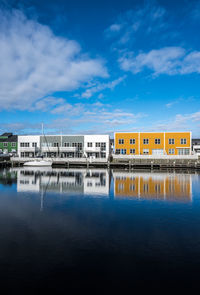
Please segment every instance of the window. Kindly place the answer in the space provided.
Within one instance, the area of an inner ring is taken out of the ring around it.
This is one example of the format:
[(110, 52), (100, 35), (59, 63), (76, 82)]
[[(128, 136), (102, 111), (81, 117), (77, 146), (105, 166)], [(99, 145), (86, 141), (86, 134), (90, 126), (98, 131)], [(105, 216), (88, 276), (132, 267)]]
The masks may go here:
[(106, 144), (107, 143), (103, 142), (101, 144), (101, 150), (104, 150), (105, 152), (106, 148)]
[(161, 192), (161, 188), (160, 184), (156, 184), (155, 187), (155, 191), (156, 193), (160, 193)]
[(126, 149), (121, 149), (121, 154), (125, 155), (126, 153)]
[(119, 139), (119, 144), (124, 144), (124, 139)]
[(58, 142), (54, 142), (53, 145), (53, 147), (59, 147), (59, 143)]
[(3, 143), (3, 146), (6, 147), (8, 146), (8, 143)]
[(169, 149), (169, 154), (175, 154), (175, 149)]
[(16, 147), (16, 143), (14, 142), (12, 142), (11, 145), (12, 147)]
[(149, 144), (149, 139), (143, 139), (143, 144)]
[(23, 151), (22, 153), (21, 151), (21, 157), (24, 157), (25, 156)]
[(187, 142), (188, 141), (184, 138), (181, 139), (181, 144), (184, 144), (184, 146)]
[(72, 147), (78, 147), (78, 143), (72, 143)]
[(29, 147), (29, 143), (25, 142), (21, 142), (20, 145), (20, 147)]
[(130, 191), (135, 191), (135, 185), (134, 184), (130, 184)]
[(149, 189), (149, 187), (147, 183), (143, 185), (143, 189), (144, 193), (148, 193)]
[(161, 142), (162, 141), (158, 138), (155, 139), (155, 144), (160, 144)]
[(169, 138), (169, 144), (170, 144), (174, 145), (175, 143), (175, 142), (174, 138)]
[(130, 139), (130, 144), (135, 144), (135, 139)]
[(64, 147), (70, 147), (70, 143), (69, 142), (65, 142), (64, 145)]
[(92, 142), (88, 142), (87, 145), (87, 147), (92, 147)]
[(118, 185), (118, 189), (119, 191), (123, 191), (124, 189), (124, 184), (119, 183)]
[(143, 154), (149, 154), (149, 149), (143, 149)]
[(190, 154), (190, 150), (188, 149), (178, 149), (178, 155), (189, 155)]
[(130, 154), (135, 154), (135, 149), (130, 149)]
[(37, 147), (37, 143), (35, 142), (33, 142), (32, 145), (32, 147)]
[(101, 147), (101, 143), (100, 142), (96, 142), (95, 146), (96, 144), (96, 147)]
[(115, 153), (118, 154), (120, 154), (120, 149), (116, 149)]

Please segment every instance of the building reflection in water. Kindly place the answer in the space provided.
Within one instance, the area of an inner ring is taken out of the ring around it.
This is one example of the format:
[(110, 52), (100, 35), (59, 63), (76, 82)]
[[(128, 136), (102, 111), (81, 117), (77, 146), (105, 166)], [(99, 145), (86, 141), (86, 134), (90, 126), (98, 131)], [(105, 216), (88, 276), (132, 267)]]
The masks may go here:
[[(37, 167), (24, 167), (22, 168), (13, 168), (12, 170), (17, 176), (17, 191), (20, 192), (51, 193), (56, 193), (68, 195), (84, 195), (92, 197), (110, 197), (110, 185), (111, 179), (109, 170), (105, 169), (57, 169)], [(189, 174), (177, 173), (143, 172), (113, 171), (112, 174), (114, 181), (114, 197), (120, 199), (120, 198), (137, 199), (145, 199), (150, 200), (156, 199), (161, 200), (188, 201), (192, 201), (192, 176)]]
[(109, 171), (104, 169), (57, 169), (37, 167), (25, 167), (13, 169), (17, 174), (17, 192), (46, 192), (65, 194), (81, 194), (95, 196), (108, 196), (110, 188), (110, 182)]
[(125, 171), (119, 172), (113, 172), (114, 184), (114, 188), (115, 198), (130, 198), (145, 199), (150, 200), (152, 199), (178, 201), (192, 201), (192, 182), (191, 175), (184, 174), (164, 173), (151, 173), (123, 172)]

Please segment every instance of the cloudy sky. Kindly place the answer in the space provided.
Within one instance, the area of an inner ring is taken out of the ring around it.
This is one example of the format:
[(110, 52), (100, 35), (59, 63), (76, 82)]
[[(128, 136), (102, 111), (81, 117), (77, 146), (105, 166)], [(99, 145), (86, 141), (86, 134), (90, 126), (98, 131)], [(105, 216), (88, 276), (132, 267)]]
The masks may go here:
[(159, 0), (155, 1), (129, 0), (42, 0), (0, 0), (0, 115), (1, 121), (0, 132), (11, 131), (18, 134), (41, 133), (41, 123), (44, 123), (45, 133), (108, 133), (112, 135), (114, 131), (176, 131), (191, 130), (194, 137), (200, 137), (200, 0)]

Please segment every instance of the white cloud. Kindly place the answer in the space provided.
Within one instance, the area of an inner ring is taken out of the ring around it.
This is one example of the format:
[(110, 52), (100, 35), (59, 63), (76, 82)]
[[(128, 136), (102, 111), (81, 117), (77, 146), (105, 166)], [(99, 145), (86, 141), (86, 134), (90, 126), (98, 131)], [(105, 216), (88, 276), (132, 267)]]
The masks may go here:
[(109, 27), (109, 31), (113, 32), (117, 32), (121, 30), (122, 26), (123, 25), (117, 24), (113, 24)]
[(130, 71), (135, 74), (147, 69), (151, 70), (155, 76), (162, 74), (173, 75), (182, 74), (200, 73), (200, 52), (195, 51), (187, 53), (185, 49), (181, 47), (167, 47), (156, 50), (152, 50), (146, 53), (140, 53), (136, 55), (132, 52), (127, 53), (118, 59), (121, 69), (126, 71)]
[(150, 124), (146, 130), (149, 131), (159, 131), (157, 130), (166, 131), (192, 131), (192, 136), (195, 137), (199, 137), (200, 135), (200, 123), (199, 125), (200, 119), (200, 111), (198, 111), (193, 113), (187, 114), (176, 114), (175, 117), (169, 118), (167, 120), (163, 120), (155, 122), (151, 125)]
[(139, 5), (133, 6), (134, 8), (123, 13), (118, 16), (115, 22), (111, 25), (105, 30), (105, 34), (107, 38), (115, 38), (115, 44), (120, 46), (128, 43), (129, 41), (132, 42), (138, 37), (138, 39), (141, 38), (141, 33), (146, 35), (146, 39), (150, 33), (156, 33), (161, 31), (165, 31), (166, 27), (168, 27), (167, 21), (165, 21), (165, 17), (167, 14), (164, 8), (153, 1), (149, 0), (144, 2), (144, 4), (139, 3)]
[(95, 93), (102, 91), (106, 89), (110, 89), (112, 90), (126, 78), (126, 76), (122, 76), (115, 80), (111, 81), (107, 83), (100, 83), (97, 85), (88, 89), (80, 95), (84, 98), (88, 98), (92, 97)]
[[(90, 103), (78, 103), (74, 105), (68, 104), (64, 102), (60, 98), (60, 105), (55, 107), (50, 111), (55, 115), (59, 115), (57, 118), (47, 122), (43, 121), (45, 130), (45, 133), (58, 133), (62, 131), (64, 133), (78, 134), (103, 133), (108, 133), (113, 135), (113, 133), (116, 129), (121, 130), (131, 130), (136, 127), (136, 123), (146, 116), (146, 114), (140, 113), (134, 113), (132, 110), (128, 111), (121, 109), (117, 109), (113, 106), (115, 105), (105, 104), (101, 102)], [(15, 122), (11, 124), (1, 124), (1, 129), (0, 127), (2, 133), (10, 130), (18, 133), (19, 134), (29, 133), (34, 134), (41, 132), (41, 124), (33, 124), (26, 122), (20, 121), (22, 122)]]
[(40, 24), (34, 20), (29, 20), (20, 12), (16, 10), (12, 12), (0, 12), (0, 66), (0, 109), (18, 109), (22, 110), (29, 109), (37, 100), (49, 95), (54, 92), (59, 91), (70, 91), (78, 88), (84, 83), (90, 81), (95, 77), (108, 77), (107, 70), (104, 65), (104, 61), (100, 59), (93, 59), (81, 53), (80, 45), (75, 41), (55, 36), (51, 30), (46, 26)]

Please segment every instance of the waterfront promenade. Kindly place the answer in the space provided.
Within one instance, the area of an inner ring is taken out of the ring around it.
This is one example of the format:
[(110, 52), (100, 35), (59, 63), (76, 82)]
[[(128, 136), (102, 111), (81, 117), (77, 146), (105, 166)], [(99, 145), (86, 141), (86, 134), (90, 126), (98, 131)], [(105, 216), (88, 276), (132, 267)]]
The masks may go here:
[[(198, 155), (178, 156), (156, 156), (148, 155), (132, 156), (112, 155), (108, 161), (106, 159), (80, 158), (45, 158), (45, 160), (52, 161), (52, 167), (67, 167), (65, 168), (73, 167), (102, 167), (115, 168), (119, 167), (122, 168), (135, 169), (139, 168), (156, 169), (175, 168), (188, 169), (200, 169), (200, 159)], [(14, 166), (23, 166), (24, 163), (32, 160), (28, 158), (22, 158), (14, 157), (9, 160), (9, 165)], [(39, 157), (38, 160), (42, 160)], [(31, 159), (35, 160), (34, 158)]]

